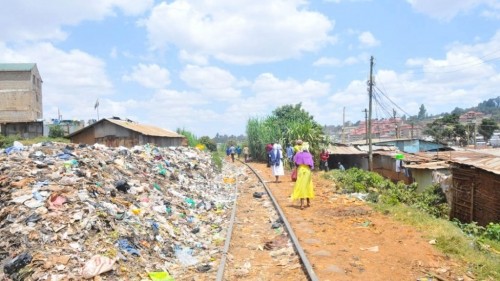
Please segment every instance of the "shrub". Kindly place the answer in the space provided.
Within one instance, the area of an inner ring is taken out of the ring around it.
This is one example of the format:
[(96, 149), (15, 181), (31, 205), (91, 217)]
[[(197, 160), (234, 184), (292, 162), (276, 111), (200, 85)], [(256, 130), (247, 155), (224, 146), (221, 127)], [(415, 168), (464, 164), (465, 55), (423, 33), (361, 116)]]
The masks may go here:
[(52, 138), (60, 138), (64, 137), (65, 132), (64, 132), (63, 128), (59, 125), (51, 125), (49, 131), (49, 137)]

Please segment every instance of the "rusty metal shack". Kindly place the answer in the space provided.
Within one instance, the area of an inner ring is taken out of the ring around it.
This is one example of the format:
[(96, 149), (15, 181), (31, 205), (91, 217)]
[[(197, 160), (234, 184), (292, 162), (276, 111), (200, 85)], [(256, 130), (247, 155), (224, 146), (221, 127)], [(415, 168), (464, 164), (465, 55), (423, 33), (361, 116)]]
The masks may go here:
[(497, 223), (500, 222), (500, 158), (493, 155), (489, 155), (474, 153), (472, 157), (455, 157), (450, 161), (453, 181), (453, 199), (451, 209), (451, 218), (455, 218), (463, 222), (476, 222), (480, 225), (484, 226), (491, 222)]
[(138, 145), (153, 144), (160, 147), (177, 146), (183, 146), (187, 145), (187, 141), (185, 137), (173, 131), (168, 130), (148, 125), (141, 124), (128, 120), (122, 120), (116, 117), (111, 118), (104, 118), (99, 121), (70, 134), (68, 136), (72, 143), (82, 143), (91, 145), (97, 143), (112, 147), (124, 146), (129, 148)]

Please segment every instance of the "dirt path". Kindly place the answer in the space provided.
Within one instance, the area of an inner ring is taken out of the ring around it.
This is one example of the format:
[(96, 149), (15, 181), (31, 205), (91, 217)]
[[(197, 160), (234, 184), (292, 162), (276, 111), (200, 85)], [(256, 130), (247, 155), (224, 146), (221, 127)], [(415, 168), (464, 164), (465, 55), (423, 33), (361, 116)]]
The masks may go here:
[[(381, 214), (374, 211), (362, 201), (332, 192), (333, 183), (322, 178), (319, 171), (314, 173), (313, 180), (315, 187), (316, 197), (311, 203), (312, 207), (302, 210), (298, 209), (298, 202), (291, 203), (289, 197), (292, 191), (294, 182), (290, 181), (289, 170), (279, 183), (270, 182), (275, 179), (265, 164), (251, 163), (252, 167), (257, 170), (263, 178), (269, 180), (268, 185), (285, 213), (320, 280), (454, 280), (470, 280), (462, 275), (460, 265), (439, 253), (419, 231), (394, 220), (390, 216)], [(424, 279), (433, 275), (434, 278)]]

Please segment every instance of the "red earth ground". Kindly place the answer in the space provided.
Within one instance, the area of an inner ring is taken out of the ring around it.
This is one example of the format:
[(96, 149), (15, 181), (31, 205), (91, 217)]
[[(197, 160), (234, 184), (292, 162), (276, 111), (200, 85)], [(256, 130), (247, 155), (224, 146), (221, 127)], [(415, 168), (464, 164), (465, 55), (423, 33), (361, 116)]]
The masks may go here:
[[(315, 171), (313, 177), (316, 196), (311, 203), (311, 207), (301, 210), (298, 203), (289, 201), (294, 183), (290, 179), (290, 171), (280, 178), (281, 182), (275, 183), (270, 169), (265, 164), (257, 163), (250, 163), (266, 182), (284, 212), (309, 259), (319, 280), (428, 280), (473, 280), (465, 274), (466, 266), (459, 262), (453, 260), (441, 253), (429, 241), (433, 239), (413, 227), (393, 219), (390, 214), (383, 214), (375, 211), (364, 202), (350, 196), (336, 193), (334, 183), (321, 177), (321, 172)], [(244, 165), (239, 162), (234, 165)]]

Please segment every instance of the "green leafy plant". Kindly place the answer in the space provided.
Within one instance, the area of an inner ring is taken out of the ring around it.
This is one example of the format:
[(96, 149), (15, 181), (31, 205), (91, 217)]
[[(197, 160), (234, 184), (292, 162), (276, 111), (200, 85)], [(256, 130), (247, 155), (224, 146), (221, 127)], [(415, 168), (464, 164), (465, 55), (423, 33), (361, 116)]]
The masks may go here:
[(181, 129), (179, 127), (176, 131), (177, 133), (182, 135), (186, 137), (188, 144), (190, 147), (194, 147), (199, 143), (197, 137), (191, 132), (185, 129)]
[(490, 222), (486, 227), (486, 228), (483, 234), (484, 236), (485, 237), (494, 241), (496, 241), (500, 242), (500, 223), (496, 223)]
[(62, 127), (63, 126), (57, 125), (51, 125), (49, 129), (49, 137), (54, 138), (60, 138), (64, 137), (65, 133)]
[(6, 136), (0, 135), (0, 146), (1, 148), (5, 148), (9, 147), (13, 145), (14, 141), (22, 139), (17, 135)]

